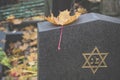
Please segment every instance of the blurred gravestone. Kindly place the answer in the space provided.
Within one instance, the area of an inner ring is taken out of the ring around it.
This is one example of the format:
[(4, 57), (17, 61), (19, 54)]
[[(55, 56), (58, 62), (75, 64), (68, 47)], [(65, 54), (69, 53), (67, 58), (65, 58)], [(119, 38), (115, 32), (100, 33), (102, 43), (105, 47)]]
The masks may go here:
[(0, 63), (0, 80), (2, 79), (2, 65)]
[(6, 39), (6, 34), (5, 33), (0, 31), (0, 48), (4, 49), (5, 45), (5, 39), (6, 41), (5, 37)]
[(39, 57), (38, 66), (38, 76), (39, 76), (38, 80), (119, 80), (120, 78), (119, 73), (120, 75), (120, 67), (119, 69), (120, 63), (120, 36), (119, 38), (120, 32), (120, 20), (116, 18), (111, 17), (93, 13), (88, 13), (90, 14), (85, 14), (80, 17), (76, 22), (70, 25), (64, 26), (63, 33), (63, 35), (61, 45), (61, 50), (58, 51), (57, 49), (60, 33), (60, 27), (52, 25), (51, 23), (47, 22), (39, 23), (38, 26), (38, 59)]
[(50, 16), (52, 8), (53, 0), (45, 0), (45, 16)]
[[(5, 41), (6, 35), (5, 33), (0, 31), (0, 48), (4, 49), (5, 45)], [(0, 80), (2, 79), (3, 71), (2, 73), (3, 69), (3, 68), (1, 64), (0, 65)]]

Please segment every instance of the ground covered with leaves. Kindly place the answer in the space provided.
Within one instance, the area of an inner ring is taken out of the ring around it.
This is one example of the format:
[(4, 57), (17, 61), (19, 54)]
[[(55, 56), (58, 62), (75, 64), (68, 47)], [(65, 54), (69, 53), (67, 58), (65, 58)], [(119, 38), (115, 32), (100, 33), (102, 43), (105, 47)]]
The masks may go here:
[[(8, 49), (6, 49), (6, 51), (1, 50), (0, 53), (1, 57), (2, 57), (0, 61), (0, 63), (7, 67), (5, 71), (4, 72), (5, 76), (5, 80), (27, 80), (31, 78), (35, 78), (31, 80), (37, 80), (37, 30), (36, 26), (30, 25), (22, 29), (23, 31), (21, 37), (23, 38), (20, 40), (16, 40), (18, 41), (12, 42), (12, 41), (7, 44), (8, 45)], [(1, 26), (3, 27), (0, 27), (1, 31), (2, 31), (6, 32), (5, 27)]]

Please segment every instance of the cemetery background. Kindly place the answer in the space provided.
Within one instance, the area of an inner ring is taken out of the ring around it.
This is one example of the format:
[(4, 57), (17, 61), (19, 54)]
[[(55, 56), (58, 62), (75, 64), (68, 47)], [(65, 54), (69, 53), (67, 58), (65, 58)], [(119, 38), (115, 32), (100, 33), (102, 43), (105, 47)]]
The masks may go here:
[[(51, 5), (52, 0), (48, 0), (50, 1), (48, 3), (43, 1), (44, 0), (37, 0), (33, 1), (29, 0), (16, 0), (16, 2), (11, 0), (10, 1), (6, 1), (8, 3), (2, 3), (0, 3), (0, 30), (3, 32), (5, 32), (6, 38), (5, 36), (3, 40), (2, 38), (2, 46), (0, 46), (4, 49), (2, 51), (4, 50), (10, 58), (13, 66), (16, 66), (11, 71), (10, 78), (8, 75), (7, 78), (9, 80), (15, 78), (17, 78), (17, 75), (19, 75), (23, 74), (22, 71), (20, 71), (22, 67), (25, 67), (25, 71), (26, 70), (22, 76), (20, 80), (25, 80), (25, 78), (29, 78), (30, 80), (34, 80), (36, 79), (37, 71), (36, 67), (37, 59), (37, 54), (36, 56), (38, 50), (37, 49), (37, 23), (40, 22), (42, 23), (44, 20), (44, 15), (49, 15), (50, 13), (48, 7), (48, 5)], [(116, 17), (119, 18), (120, 14), (120, 9), (119, 11), (120, 5), (120, 0), (98, 0), (90, 0), (89, 2), (86, 0), (84, 0), (82, 3), (82, 0), (78, 0), (78, 4), (81, 5), (87, 9), (88, 13), (92, 12), (96, 12), (98, 13)], [(1, 76), (6, 76), (6, 74), (3, 74), (8, 68), (1, 66), (0, 67), (0, 76), (1, 80), (3, 77)], [(19, 68), (20, 74), (14, 73), (18, 71)], [(9, 63), (11, 63), (10, 62), (6, 60), (6, 63)], [(113, 2), (114, 4), (115, 5), (111, 6)], [(107, 6), (107, 9), (103, 8)], [(11, 21), (11, 18), (15, 20)], [(17, 64), (21, 65), (19, 66), (15, 65)], [(6, 0), (3, 0), (3, 2), (4, 2)], [(1, 33), (0, 37), (1, 39), (1, 35), (2, 35)], [(22, 55), (20, 54), (18, 53), (22, 53)], [(31, 74), (33, 75), (29, 75), (29, 73)], [(0, 53), (4, 54), (3, 52)], [(7, 6), (4, 5), (8, 4), (7, 5)], [(20, 49), (17, 48), (21, 47), (20, 48)], [(25, 63), (24, 64), (24, 65), (21, 64)], [(90, 6), (85, 6), (88, 5)], [(6, 42), (3, 41), (5, 40)], [(6, 65), (9, 66), (8, 64)], [(32, 39), (31, 37), (32, 35)], [(24, 61), (25, 59), (26, 61)], [(104, 4), (105, 3), (107, 4)], [(21, 24), (18, 24), (19, 23)], [(14, 47), (16, 48), (13, 48)], [(6, 56), (5, 57), (6, 59)], [(27, 57), (27, 60), (26, 59)], [(31, 62), (33, 63), (30, 63)]]

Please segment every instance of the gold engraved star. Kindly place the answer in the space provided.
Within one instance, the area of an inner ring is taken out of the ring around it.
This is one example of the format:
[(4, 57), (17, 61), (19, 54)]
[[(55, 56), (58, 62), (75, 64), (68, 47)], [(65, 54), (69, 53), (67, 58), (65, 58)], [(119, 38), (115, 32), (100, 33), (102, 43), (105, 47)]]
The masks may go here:
[(108, 53), (100, 53), (99, 49), (96, 47), (95, 47), (91, 53), (83, 53), (83, 55), (86, 61), (83, 65), (82, 68), (87, 68), (92, 69), (90, 70), (94, 73), (92, 74), (95, 74), (99, 68), (104, 68), (108, 67), (105, 61), (106, 57), (107, 57)]

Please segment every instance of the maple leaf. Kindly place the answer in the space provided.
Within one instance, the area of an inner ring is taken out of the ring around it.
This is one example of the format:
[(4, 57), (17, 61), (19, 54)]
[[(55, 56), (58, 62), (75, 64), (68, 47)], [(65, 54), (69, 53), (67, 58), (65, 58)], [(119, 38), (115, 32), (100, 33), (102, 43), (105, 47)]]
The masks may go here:
[(37, 39), (35, 40), (30, 42), (30, 46), (33, 46), (37, 45)]
[[(9, 70), (11, 76), (17, 77), (18, 76), (22, 74), (22, 67), (21, 66), (17, 67), (19, 66), (15, 67), (13, 67), (13, 68)], [(18, 72), (18, 70), (19, 70), (19, 71)]]
[(30, 31), (34, 29), (34, 26), (30, 25), (28, 26), (27, 26), (22, 30), (29, 31)]
[(37, 54), (35, 53), (31, 53), (28, 57), (27, 55), (28, 62), (29, 60), (29, 65), (35, 65), (35, 63), (37, 59)]
[(32, 40), (37, 39), (37, 32), (34, 32), (30, 34), (30, 39)]
[(0, 64), (4, 65), (10, 68), (11, 68), (10, 62), (5, 52), (0, 48)]
[(22, 52), (22, 50), (18, 48), (14, 49), (13, 48), (12, 52), (14, 55)]
[(7, 30), (6, 31), (5, 27), (1, 27), (0, 25), (0, 31), (6, 32)]
[(22, 20), (20, 19), (14, 19), (10, 21), (14, 24), (21, 24), (22, 22)]
[(32, 20), (44, 20), (44, 16), (34, 16), (33, 15)]
[(23, 32), (23, 39), (28, 40), (32, 37), (31, 36), (28, 32)]
[(34, 47), (30, 49), (30, 53), (35, 52), (38, 50), (36, 49), (38, 48)]
[(13, 15), (9, 15), (7, 18), (7, 20), (10, 20), (15, 19), (15, 16)]
[(25, 43), (18, 48), (21, 49), (23, 51), (27, 49), (28, 48), (28, 44)]
[(82, 14), (87, 13), (87, 10), (83, 8), (78, 8), (77, 11), (78, 12)]
[(56, 17), (55, 18), (53, 14), (52, 13), (50, 17), (45, 17), (45, 19), (52, 23), (56, 25), (63, 25), (61, 26), (69, 24), (73, 22), (78, 19), (78, 17), (82, 14), (78, 12), (75, 12), (75, 14), (71, 16), (69, 11), (67, 10), (63, 10), (65, 11), (61, 11), (59, 15)]

